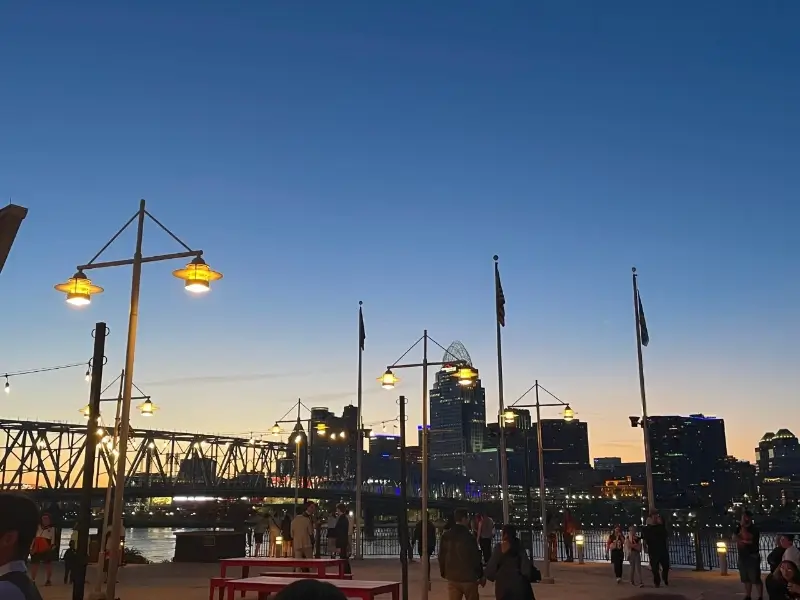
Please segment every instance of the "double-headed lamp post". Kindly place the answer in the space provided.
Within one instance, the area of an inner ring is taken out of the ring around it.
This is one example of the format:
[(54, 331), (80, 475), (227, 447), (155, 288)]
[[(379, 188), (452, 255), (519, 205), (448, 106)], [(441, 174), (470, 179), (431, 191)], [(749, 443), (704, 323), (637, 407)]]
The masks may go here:
[[(119, 492), (114, 495), (110, 543), (110, 554), (106, 600), (115, 600), (115, 589), (118, 569), (120, 562), (120, 542), (123, 520), (125, 475), (127, 463), (126, 457), (130, 427), (130, 417), (134, 370), (134, 362), (137, 332), (142, 264), (175, 259), (193, 259), (185, 268), (172, 271), (175, 277), (184, 281), (186, 291), (201, 294), (209, 291), (211, 282), (221, 279), (223, 274), (213, 270), (204, 262), (202, 250), (193, 250), (149, 213), (145, 208), (145, 201), (141, 200), (138, 210), (87, 264), (78, 266), (74, 275), (64, 283), (55, 286), (56, 290), (65, 294), (68, 303), (78, 307), (90, 304), (92, 296), (103, 292), (103, 288), (95, 285), (86, 275), (87, 270), (132, 265), (132, 276), (129, 317), (119, 439), (119, 456), (115, 481)], [(186, 250), (182, 252), (144, 257), (142, 251), (145, 217), (147, 217)], [(135, 252), (131, 259), (102, 262), (96, 262), (103, 252), (136, 220), (137, 230)]]
[[(422, 368), (422, 444), (421, 453), (422, 457), (421, 470), (421, 504), (422, 520), (421, 545), (423, 580), (421, 595), (421, 600), (427, 600), (430, 587), (429, 571), (430, 567), (430, 557), (428, 551), (428, 473), (428, 367), (449, 365), (458, 368), (458, 383), (463, 386), (472, 386), (477, 378), (477, 371), (463, 359), (453, 356), (454, 361), (432, 362), (428, 361), (428, 341), (431, 341), (448, 354), (448, 350), (429, 337), (426, 329), (423, 334), (394, 364), (388, 366), (385, 372), (378, 380), (384, 389), (393, 389), (400, 380), (393, 374), (393, 369), (416, 368)], [(421, 363), (405, 364), (398, 364), (413, 348), (417, 346), (421, 341), (423, 345), (423, 359)]]
[[(542, 430), (541, 407), (563, 407), (563, 421), (570, 422), (574, 419), (574, 412), (571, 407), (540, 385), (537, 379), (534, 384), (503, 412), (501, 416), (504, 426), (514, 424), (517, 416), (513, 409), (528, 408), (536, 408), (537, 443), (539, 479), (540, 513), (543, 535), (542, 539), (543, 549), (543, 570), (541, 583), (553, 583), (554, 581), (550, 574), (550, 560), (547, 533), (546, 491), (544, 473), (544, 462), (543, 458), (544, 452)], [(558, 402), (552, 403), (541, 403), (539, 399), (539, 392), (540, 388)], [(535, 403), (527, 405), (518, 404), (530, 391), (535, 391)], [(504, 496), (508, 494), (508, 489), (503, 489)]]

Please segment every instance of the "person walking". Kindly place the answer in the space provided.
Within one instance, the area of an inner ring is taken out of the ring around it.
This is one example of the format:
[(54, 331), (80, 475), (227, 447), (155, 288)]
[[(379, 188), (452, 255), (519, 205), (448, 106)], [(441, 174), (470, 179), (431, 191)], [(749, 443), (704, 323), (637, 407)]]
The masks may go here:
[(336, 526), (338, 518), (337, 511), (335, 510), (330, 513), (326, 523), (327, 535), (326, 541), (327, 553), (330, 557), (335, 558), (336, 554)]
[(495, 524), (492, 518), (485, 514), (481, 514), (477, 527), (477, 532), (478, 544), (482, 553), (484, 565), (488, 563), (492, 554)]
[(261, 549), (264, 542), (265, 533), (268, 529), (268, 520), (264, 514), (259, 513), (254, 517), (253, 528), (253, 532), (255, 544), (254, 552), (253, 556), (261, 556)]
[(622, 581), (623, 571), (624, 553), (625, 539), (620, 526), (616, 526), (607, 541), (606, 550), (610, 557), (616, 579), (618, 584)]
[(763, 599), (763, 587), (761, 579), (760, 562), (760, 532), (752, 520), (752, 514), (748, 511), (744, 511), (741, 516), (740, 521), (734, 533), (733, 540), (737, 545), (740, 580), (745, 589), (745, 600), (751, 600), (753, 589), (758, 593), (757, 600)]
[[(276, 514), (269, 515), (268, 522), (269, 546), (268, 556), (273, 557), (279, 557), (278, 539), (282, 537), (282, 532), (281, 521)], [(281, 545), (284, 541), (281, 538)]]
[(644, 533), (644, 550), (649, 554), (650, 564), (655, 588), (660, 587), (662, 580), (665, 586), (669, 586), (669, 572), (670, 566), (668, 546), (668, 533), (662, 517), (654, 508), (650, 513)]
[(502, 541), (494, 549), (487, 565), (485, 573), (486, 579), (495, 583), (495, 600), (535, 600), (531, 584), (541, 580), (541, 575), (538, 570), (533, 564), (522, 547), (514, 525), (505, 525), (502, 530)]
[(0, 494), (0, 600), (42, 600), (41, 595), (27, 573), (26, 560), (37, 531), (37, 525), (40, 521), (39, 512), (34, 502), (25, 496), (13, 494)]
[[(642, 551), (642, 541), (638, 534), (635, 526), (630, 526), (626, 540), (625, 545), (626, 554), (631, 568), (630, 577), (630, 581), (633, 586), (644, 587), (642, 573), (641, 559)], [(635, 582), (638, 574), (638, 584)]]
[(337, 520), (334, 527), (334, 535), (336, 554), (337, 557), (346, 561), (344, 574), (352, 574), (351, 566), (349, 561), (350, 531), (350, 522), (347, 509), (343, 503), (337, 506)]
[(442, 535), (439, 559), (440, 574), (447, 582), (448, 600), (479, 600), (478, 586), (486, 585), (483, 571), (482, 558), (474, 537), (469, 529), (469, 517), (467, 511), (463, 509), (456, 509), (454, 516), (454, 525)]
[[(314, 516), (316, 509), (316, 505), (313, 501), (309, 501), (304, 505), (304, 510), (295, 517), (291, 523), (291, 535), (293, 542), (293, 552), (295, 558), (309, 559), (313, 558), (314, 540)], [(308, 568), (302, 568), (301, 572), (308, 572)]]

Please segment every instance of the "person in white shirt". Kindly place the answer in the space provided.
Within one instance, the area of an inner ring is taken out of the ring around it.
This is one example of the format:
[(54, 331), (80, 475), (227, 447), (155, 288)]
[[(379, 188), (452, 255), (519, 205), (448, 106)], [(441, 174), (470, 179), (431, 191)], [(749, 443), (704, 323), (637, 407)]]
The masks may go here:
[(0, 600), (41, 600), (38, 590), (28, 576), (25, 562), (34, 539), (39, 521), (39, 512), (34, 502), (26, 497), (13, 494), (0, 494)]
[(51, 519), (49, 514), (45, 513), (41, 515), (40, 523), (31, 546), (31, 569), (30, 573), (31, 579), (35, 582), (37, 577), (39, 564), (44, 564), (46, 577), (45, 586), (52, 585), (51, 581), (52, 573), (52, 557), (55, 539), (55, 528), (52, 524)]
[(782, 561), (792, 561), (799, 570), (800, 568), (800, 551), (794, 543), (794, 534), (784, 534), (780, 536), (779, 542), (781, 547), (785, 549), (782, 557)]

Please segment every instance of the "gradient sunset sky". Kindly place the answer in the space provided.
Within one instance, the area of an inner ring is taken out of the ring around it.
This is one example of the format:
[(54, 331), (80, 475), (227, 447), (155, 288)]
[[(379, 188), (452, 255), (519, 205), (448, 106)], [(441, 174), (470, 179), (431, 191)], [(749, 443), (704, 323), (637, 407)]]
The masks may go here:
[[(374, 379), (427, 329), (444, 347), (457, 338), (469, 349), (487, 390), (487, 415), (498, 407), (492, 254), (499, 254), (508, 312), (504, 338), (506, 398), (510, 403), (537, 379), (588, 420), (592, 455), (642, 460), (641, 432), (630, 428), (626, 416), (640, 413), (630, 272), (637, 265), (651, 339), (645, 362), (651, 415), (701, 413), (725, 417), (730, 452), (749, 461), (760, 435), (785, 426), (799, 433), (800, 304), (800, 2), (472, 1), (143, 2), (4, 2), (0, 8), (0, 195), (30, 209), (2, 276), (0, 373), (89, 360), (95, 320), (110, 324), (106, 382), (123, 366), (130, 280), (128, 267), (91, 273), (107, 291), (85, 310), (72, 310), (52, 288), (95, 254), (146, 198), (151, 212), (226, 275), (207, 297), (189, 297), (169, 274), (179, 263), (145, 265), (135, 381), (162, 409), (151, 423), (135, 417), (133, 426), (229, 433), (265, 432), (297, 399), (337, 411), (356, 398), (359, 300), (363, 300), (367, 334), (364, 373), (365, 423), (395, 418), (397, 393), (411, 398), (409, 433), (420, 420), (421, 374), (403, 371), (396, 393), (381, 390)], [(77, 421), (89, 394), (82, 368), (12, 379), (13, 394), (0, 397), (0, 417)], [(144, 250), (153, 255), (181, 249), (150, 223)], [(134, 241), (130, 230), (103, 255), (109, 259), (130, 258)]]

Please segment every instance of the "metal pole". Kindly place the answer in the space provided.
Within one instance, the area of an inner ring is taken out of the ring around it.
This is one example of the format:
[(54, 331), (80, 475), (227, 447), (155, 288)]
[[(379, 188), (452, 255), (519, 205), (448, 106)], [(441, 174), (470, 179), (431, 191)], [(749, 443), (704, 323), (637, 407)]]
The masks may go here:
[(428, 333), (426, 328), (423, 335), (422, 389), (422, 422), (421, 475), (421, 501), (422, 523), (421, 533), (422, 565), (422, 589), (421, 600), (428, 600), (428, 594), (430, 587), (430, 559), (428, 547), (428, 458), (429, 451), (428, 446), (428, 365)]
[(530, 533), (530, 556), (533, 560), (533, 520), (531, 498), (530, 471), (530, 465), (529, 454), (530, 450), (529, 445), (530, 432), (526, 429), (523, 433), (524, 437), (524, 489), (526, 505), (526, 520)]
[[(503, 517), (505, 525), (510, 523), (509, 491), (508, 476), (508, 463), (505, 432), (505, 429), (501, 424), (500, 429), (500, 448), (501, 488), (503, 507)], [(499, 422), (502, 422), (504, 410), (504, 405), (502, 356), (501, 327), (499, 321), (496, 326), (497, 360), (498, 358), (498, 381), (499, 389), (498, 393), (499, 405)]]
[(115, 600), (116, 579), (121, 556), (120, 540), (123, 526), (124, 492), (127, 461), (127, 449), (130, 427), (130, 416), (134, 369), (134, 362), (138, 321), (140, 287), (141, 281), (142, 246), (145, 212), (145, 200), (141, 200), (138, 218), (136, 247), (133, 259), (131, 297), (127, 342), (120, 431), (119, 452), (115, 482), (116, 490), (114, 497), (110, 543), (110, 551), (106, 600)]
[(98, 322), (95, 326), (89, 406), (89, 417), (84, 447), (84, 458), (82, 488), (78, 519), (78, 532), (77, 551), (78, 561), (77, 568), (74, 573), (72, 596), (73, 600), (83, 600), (84, 596), (88, 558), (89, 538), (89, 531), (91, 526), (93, 485), (97, 439), (96, 433), (100, 412), (100, 400), (101, 396), (105, 341), (108, 332), (105, 322)]
[(300, 437), (299, 432), (296, 436), (296, 440), (295, 442), (296, 446), (295, 467), (295, 483), (294, 506), (294, 515), (291, 516), (293, 517), (298, 514), (297, 507), (298, 509), (299, 489), (300, 465)]
[(405, 426), (405, 406), (407, 402), (405, 396), (400, 396), (399, 401), (399, 410), (401, 427), (400, 432), (400, 495), (399, 518), (399, 538), (401, 549), (401, 578), (402, 600), (408, 600), (409, 587), (408, 564), (408, 550), (410, 546), (407, 508), (408, 504), (407, 493), (406, 437)]
[(651, 511), (655, 509), (655, 497), (652, 467), (652, 457), (650, 441), (646, 397), (643, 363), (640, 313), (639, 308), (639, 296), (636, 270), (635, 266), (632, 270), (633, 293), (636, 333), (638, 366), (642, 411), (642, 426), (644, 439), (646, 470), (646, 478), (648, 502), (648, 506)]
[[(95, 577), (94, 588), (90, 596), (90, 600), (101, 599), (105, 596), (102, 591), (105, 541), (110, 523), (109, 520), (109, 513), (112, 505), (113, 473), (113, 467), (116, 463), (113, 462), (113, 453), (112, 456), (111, 471), (108, 475), (108, 481), (105, 496), (102, 527), (98, 528), (98, 558), (95, 568)], [(115, 447), (118, 440), (118, 433), (120, 425), (120, 417), (124, 379), (124, 369), (120, 378), (120, 387), (116, 404), (116, 411), (114, 423), (113, 447)]]
[(537, 424), (537, 442), (539, 477), (540, 511), (540, 518), (542, 523), (543, 539), (543, 570), (541, 583), (553, 583), (553, 579), (550, 575), (549, 534), (547, 521), (546, 498), (546, 493), (544, 472), (543, 447), (543, 439), (539, 395), (539, 387), (538, 380), (535, 381), (535, 400)]
[(361, 540), (362, 484), (362, 480), (363, 440), (364, 436), (362, 410), (362, 394), (363, 390), (362, 379), (363, 343), (362, 335), (363, 329), (362, 330), (363, 319), (361, 311), (362, 302), (360, 300), (359, 305), (359, 343), (358, 366), (357, 401), (357, 436), (356, 477), (355, 520), (355, 549), (356, 559), (361, 559), (363, 556), (363, 550)]

